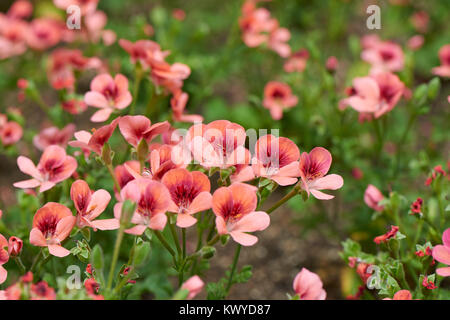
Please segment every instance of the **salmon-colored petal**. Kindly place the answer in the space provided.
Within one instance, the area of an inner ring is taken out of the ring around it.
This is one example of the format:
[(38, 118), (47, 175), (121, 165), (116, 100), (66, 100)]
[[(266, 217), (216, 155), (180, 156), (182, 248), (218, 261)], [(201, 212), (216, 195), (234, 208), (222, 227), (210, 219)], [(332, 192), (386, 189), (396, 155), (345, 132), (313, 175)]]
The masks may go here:
[(237, 231), (233, 231), (229, 233), (231, 237), (232, 237), (234, 241), (244, 246), (251, 246), (257, 243), (258, 239), (256, 236), (248, 234), (243, 232)]
[(120, 202), (115, 204), (113, 210), (115, 219), (120, 220), (121, 216), (121, 215), (123, 204), (124, 203)]
[(315, 167), (317, 171), (324, 175), (329, 171), (332, 162), (332, 158), (331, 154), (327, 149), (320, 147), (316, 147), (310, 151), (309, 156), (311, 163), (311, 165)]
[(155, 124), (151, 126), (149, 130), (146, 132), (145, 137), (145, 138), (147, 141), (148, 142), (152, 141), (154, 137), (168, 131), (170, 128), (170, 124), (168, 121), (164, 121), (164, 122), (155, 123)]
[(7, 271), (4, 267), (0, 265), (0, 284), (4, 283), (6, 281), (7, 277)]
[(63, 218), (57, 223), (57, 224), (54, 236), (60, 242), (67, 238), (71, 231), (75, 225), (76, 221), (76, 217), (72, 216), (68, 216)]
[(57, 257), (64, 257), (70, 254), (70, 251), (64, 248), (60, 245), (50, 244), (52, 245), (48, 245), (49, 253)]
[(170, 202), (171, 197), (169, 192), (165, 185), (159, 182), (155, 181), (149, 181), (144, 193), (144, 198), (141, 197), (140, 202), (144, 202), (143, 201), (151, 207), (152, 214), (164, 213), (168, 210)]
[(100, 93), (95, 91), (90, 91), (85, 94), (84, 99), (84, 103), (85, 101), (86, 105), (98, 108), (109, 108), (109, 103), (108, 101), (103, 94)]
[(95, 219), (97, 217), (105, 210), (109, 203), (111, 199), (111, 195), (105, 190), (102, 189), (95, 191), (92, 195), (87, 209), (86, 212), (89, 213), (88, 219), (91, 220)]
[(53, 175), (50, 179), (51, 182), (57, 183), (65, 180), (69, 178), (75, 171), (77, 167), (77, 162), (75, 158), (71, 156), (66, 156), (66, 157), (64, 161), (61, 166), (60, 166), (53, 171)]
[[(216, 216), (222, 216), (226, 214), (229, 210), (229, 208), (233, 206), (233, 195), (230, 189), (226, 187), (221, 187), (214, 192), (212, 200), (212, 209)], [(217, 224), (217, 220), (216, 218), (216, 222)]]
[(87, 212), (87, 206), (88, 206), (91, 199), (91, 191), (88, 184), (83, 180), (76, 180), (71, 186), (70, 192), (70, 196), (72, 200), (74, 203), (75, 209), (79, 212), (83, 213)]
[(245, 168), (240, 170), (237, 174), (233, 174), (230, 178), (232, 183), (237, 182), (243, 182), (253, 180), (255, 177), (254, 171), (252, 167), (250, 166), (246, 166)]
[(17, 163), (19, 168), (22, 172), (31, 176), (36, 179), (41, 179), (41, 174), (32, 161), (28, 158), (23, 156), (19, 156), (17, 160)]
[(223, 235), (223, 234), (227, 234), (228, 232), (225, 220), (220, 216), (217, 216), (215, 220), (216, 228), (217, 228), (218, 234)]
[(432, 254), (434, 259), (440, 262), (445, 264), (450, 265), (450, 248), (442, 245), (436, 245), (433, 249)]
[(195, 192), (199, 193), (204, 191), (209, 192), (211, 189), (210, 181), (207, 176), (203, 173), (199, 171), (193, 171), (191, 172), (193, 187), (195, 188)]
[(91, 116), (90, 120), (93, 122), (102, 122), (107, 121), (113, 111), (113, 109), (111, 108), (102, 108), (102, 109), (96, 112)]
[(162, 183), (166, 186), (173, 196), (176, 191), (177, 185), (181, 185), (185, 186), (186, 189), (190, 189), (192, 187), (193, 183), (193, 177), (189, 171), (183, 168), (176, 168), (178, 169), (173, 169), (169, 171), (165, 174), (161, 180)]
[(322, 192), (314, 189), (310, 189), (310, 193), (316, 198), (320, 200), (329, 200), (334, 198), (334, 196), (333, 195), (329, 195)]
[(114, 78), (114, 81), (120, 94), (124, 93), (129, 91), (129, 84), (128, 80), (125, 76), (121, 74), (117, 74)]
[(127, 142), (136, 147), (140, 141), (144, 136), (144, 135), (151, 127), (151, 121), (145, 116), (138, 115), (136, 116), (125, 116), (120, 119), (119, 124), (119, 129), (121, 133)]
[(193, 214), (210, 209), (212, 205), (212, 196), (209, 192), (205, 191), (197, 195), (189, 206), (188, 209), (188, 214)]
[(30, 179), (28, 180), (27, 180), (16, 182), (12, 185), (15, 187), (25, 189), (31, 189), (37, 187), (41, 185), (41, 182), (35, 179)]
[(248, 232), (261, 231), (267, 228), (270, 224), (270, 218), (268, 214), (264, 212), (260, 211), (255, 211), (257, 212), (252, 212), (244, 216), (234, 224), (231, 230), (232, 231)]
[(450, 267), (443, 267), (445, 268), (440, 268), (436, 269), (436, 273), (441, 276), (445, 277), (449, 277), (450, 275)]
[(336, 190), (342, 187), (344, 183), (343, 178), (339, 175), (335, 174), (331, 174), (324, 177), (315, 180), (310, 183), (309, 186), (310, 189), (323, 190), (323, 189), (330, 190)]
[(358, 94), (366, 99), (374, 100), (378, 100), (380, 95), (380, 90), (378, 85), (376, 81), (370, 77), (358, 77), (360, 78), (355, 78), (353, 81), (353, 86)]
[(246, 214), (251, 212), (255, 210), (257, 205), (257, 197), (255, 189), (250, 186), (246, 184), (240, 183), (233, 183), (229, 188), (232, 193), (232, 197), (234, 205), (239, 205), (241, 214)]
[(147, 226), (145, 225), (137, 225), (133, 227), (125, 230), (125, 233), (136, 235), (142, 235), (145, 231), (147, 228)]
[(119, 220), (115, 219), (104, 219), (102, 220), (98, 220), (92, 221), (90, 222), (93, 227), (100, 230), (115, 230), (119, 228), (120, 226)]
[(110, 74), (104, 73), (103, 74), (97, 75), (91, 82), (90, 87), (92, 91), (96, 91), (100, 92), (104, 90), (104, 88), (110, 85), (115, 82), (114, 81)]
[(285, 177), (277, 176), (271, 176), (270, 178), (277, 183), (282, 186), (286, 186), (291, 185), (296, 183), (298, 179), (296, 178)]
[(178, 213), (177, 217), (177, 221), (176, 225), (181, 228), (187, 228), (193, 225), (197, 222), (197, 219), (189, 214)]
[(47, 243), (45, 238), (41, 231), (37, 228), (33, 228), (30, 233), (29, 239), (30, 243), (31, 244), (37, 246), (47, 246)]
[(294, 161), (289, 164), (285, 165), (286, 166), (281, 167), (276, 175), (284, 177), (299, 177), (300, 175), (299, 163), (298, 161)]
[(283, 137), (278, 138), (279, 156), (280, 158), (279, 163), (280, 167), (282, 167), (291, 163), (295, 161), (298, 161), (300, 157), (300, 151), (296, 144), (291, 140), (287, 138)]
[(444, 246), (448, 247), (449, 249), (450, 247), (450, 228), (447, 229), (443, 232), (442, 239)]
[(162, 231), (164, 228), (167, 222), (167, 217), (164, 213), (160, 213), (153, 216), (150, 220), (148, 227), (154, 230), (157, 230)]
[(42, 193), (46, 191), (51, 189), (52, 188), (56, 185), (56, 183), (49, 181), (45, 181), (43, 182), (42, 182), (40, 187), (39, 192)]
[(66, 152), (62, 147), (55, 145), (51, 145), (45, 149), (42, 155), (38, 165), (38, 169), (44, 168), (46, 170), (59, 167), (61, 165), (62, 165), (66, 158)]

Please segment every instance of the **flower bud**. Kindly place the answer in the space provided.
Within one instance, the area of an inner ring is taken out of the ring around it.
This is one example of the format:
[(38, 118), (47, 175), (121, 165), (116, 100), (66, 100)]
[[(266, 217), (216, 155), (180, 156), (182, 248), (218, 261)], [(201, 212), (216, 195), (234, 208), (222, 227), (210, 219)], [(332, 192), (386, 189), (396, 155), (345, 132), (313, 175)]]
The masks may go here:
[(201, 251), (202, 258), (209, 259), (211, 259), (215, 254), (216, 250), (215, 248), (210, 246), (205, 246), (207, 247), (203, 247)]
[(23, 242), (20, 238), (13, 236), (14, 237), (10, 237), (8, 243), (8, 254), (11, 256), (17, 256), (21, 253), (23, 246)]

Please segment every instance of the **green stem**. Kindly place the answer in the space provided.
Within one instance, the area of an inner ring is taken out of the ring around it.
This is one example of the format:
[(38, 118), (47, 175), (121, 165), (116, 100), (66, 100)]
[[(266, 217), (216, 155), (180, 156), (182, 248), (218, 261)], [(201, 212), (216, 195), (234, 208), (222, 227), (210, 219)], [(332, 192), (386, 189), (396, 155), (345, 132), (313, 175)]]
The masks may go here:
[(121, 223), (120, 227), (118, 231), (114, 248), (113, 257), (109, 273), (107, 285), (107, 290), (110, 290), (112, 285), (115, 267), (117, 262), (120, 250), (121, 244), (123, 239), (125, 228), (125, 224)]
[(175, 251), (174, 251), (166, 240), (165, 240), (160, 231), (154, 230), (154, 233), (161, 243), (172, 256), (175, 257), (176, 255)]
[(228, 281), (228, 283), (226, 289), (227, 294), (228, 294), (233, 282), (233, 278), (236, 268), (240, 253), (241, 249), (241, 245), (239, 244), (237, 244), (237, 245), (233, 261), (232, 266), (232, 267)]
[(130, 108), (130, 114), (133, 115), (134, 115), (135, 107), (136, 104), (138, 99), (141, 81), (142, 79), (142, 71), (140, 68), (140, 66), (136, 65), (135, 74), (135, 78), (133, 92), (133, 101)]
[(182, 256), (184, 260), (186, 257), (186, 229), (184, 228), (182, 228), (182, 245), (183, 243), (182, 252)]
[(301, 188), (299, 185), (296, 185), (292, 190), (276, 203), (269, 209), (265, 212), (269, 214), (270, 214), (285, 203), (292, 198), (298, 194)]
[(31, 272), (34, 272), (37, 265), (42, 256), (43, 252), (43, 248), (42, 247), (38, 254), (35, 258), (30, 269)]
[(14, 258), (15, 263), (16, 263), (20, 270), (21, 274), (25, 274), (26, 270), (26, 269), (20, 257), (18, 257), (18, 256)]
[(115, 175), (114, 170), (111, 164), (107, 165), (106, 166), (113, 180), (114, 185), (118, 193), (120, 193), (121, 189), (120, 185)]
[[(178, 256), (181, 256), (181, 249), (178, 237), (178, 235), (175, 228), (175, 224), (169, 223), (169, 226), (171, 234), (175, 243), (176, 248), (178, 253)], [(170, 221), (170, 216), (169, 219)]]

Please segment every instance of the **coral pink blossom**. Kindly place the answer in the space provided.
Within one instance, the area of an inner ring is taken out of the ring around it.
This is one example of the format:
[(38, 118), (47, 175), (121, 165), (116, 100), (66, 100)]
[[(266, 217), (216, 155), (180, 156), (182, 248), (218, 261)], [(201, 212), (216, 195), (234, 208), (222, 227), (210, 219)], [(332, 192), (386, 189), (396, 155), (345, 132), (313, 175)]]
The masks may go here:
[(0, 124), (0, 137), (1, 143), (5, 146), (13, 145), (21, 139), (23, 135), (23, 129), (17, 122), (11, 121)]
[(385, 298), (382, 300), (412, 300), (412, 295), (410, 291), (408, 290), (398, 290), (394, 295), (392, 299), (390, 298)]
[(439, 57), (441, 64), (441, 65), (432, 69), (432, 73), (439, 76), (444, 77), (450, 77), (450, 44), (447, 44), (440, 48), (439, 53)]
[(428, 28), (429, 20), (429, 16), (427, 12), (422, 10), (416, 12), (412, 15), (410, 19), (412, 24), (417, 31), (422, 33), (426, 33)]
[[(139, 178), (129, 182), (121, 191), (121, 199), (125, 200), (129, 199), (134, 201), (138, 204), (132, 217), (131, 221), (135, 226), (124, 231), (127, 233), (136, 235), (140, 235), (148, 228), (155, 230), (163, 230), (167, 221), (166, 213), (169, 208), (170, 202), (170, 195), (168, 190), (162, 183), (145, 178)], [(114, 214), (116, 219), (120, 220), (123, 204), (124, 203), (120, 202), (114, 206)]]
[(24, 0), (16, 0), (11, 6), (7, 12), (7, 16), (14, 19), (25, 19), (30, 17), (32, 13), (33, 9), (33, 5), (28, 1)]
[(309, 58), (309, 52), (305, 49), (300, 49), (300, 50), (294, 53), (288, 58), (284, 64), (284, 70), (289, 73), (296, 72), (303, 72), (306, 66), (306, 64)]
[(299, 167), (300, 169), (300, 174), (303, 184), (302, 184), (308, 194), (311, 193), (316, 199), (327, 200), (334, 198), (334, 196), (323, 193), (319, 190), (336, 190), (342, 187), (344, 182), (342, 176), (335, 174), (327, 174), (330, 168), (332, 161), (332, 157), (330, 152), (324, 148), (320, 147), (316, 147), (309, 152), (311, 153), (304, 152), (301, 154)]
[(59, 21), (48, 18), (40, 18), (38, 19), (34, 19), (30, 24), (27, 34), (27, 39), (28, 46), (33, 49), (42, 51), (54, 46), (60, 42), (62, 35), (62, 31), (63, 25)]
[(196, 275), (191, 277), (182, 284), (181, 289), (188, 290), (189, 292), (187, 298), (189, 300), (193, 299), (196, 295), (200, 293), (204, 286), (204, 283), (199, 276)]
[(7, 263), (9, 259), (8, 246), (8, 242), (6, 238), (2, 235), (0, 233), (0, 284), (1, 284), (6, 281), (7, 275), (7, 271), (3, 266), (3, 264)]
[(255, 211), (257, 204), (256, 188), (250, 185), (241, 183), (234, 183), (228, 187), (221, 187), (214, 192), (212, 200), (212, 207), (213, 211), (216, 216), (216, 226), (219, 234), (229, 234), (235, 241), (244, 246), (252, 246), (258, 241), (257, 237), (248, 233), (250, 232), (261, 231), (267, 228), (270, 223), (270, 218), (267, 213), (260, 211)]
[(112, 230), (120, 228), (117, 219), (93, 220), (96, 218), (105, 210), (111, 198), (110, 194), (105, 189), (100, 189), (94, 192), (90, 189), (88, 184), (83, 180), (77, 180), (71, 185), (70, 196), (77, 211), (77, 225), (79, 228), (88, 227), (92, 227), (95, 231), (96, 229), (105, 230)]
[(72, 137), (75, 131), (75, 124), (70, 124), (60, 130), (56, 127), (49, 127), (44, 129), (37, 135), (33, 139), (33, 143), (38, 149), (42, 151), (46, 148), (51, 145), (57, 145), (65, 149), (69, 141)]
[(374, 185), (370, 184), (369, 184), (365, 191), (364, 196), (364, 202), (371, 208), (376, 211), (383, 211), (384, 207), (384, 206), (379, 205), (379, 202), (384, 199), (384, 197), (380, 190), (375, 187)]
[(293, 141), (287, 138), (281, 137), (276, 137), (272, 135), (266, 135), (258, 139), (255, 146), (255, 154), (252, 160), (252, 166), (256, 177), (264, 177), (273, 180), (282, 186), (291, 185), (297, 182), (299, 175), (300, 177), (299, 165), (300, 151)]
[(170, 101), (172, 110), (173, 120), (180, 122), (190, 122), (195, 123), (203, 121), (203, 117), (199, 115), (194, 114), (190, 115), (184, 113), (185, 108), (189, 97), (187, 93), (177, 90), (174, 94)]
[(278, 23), (276, 19), (271, 18), (271, 14), (267, 9), (263, 8), (254, 8), (254, 5), (250, 6), (246, 5), (249, 2), (245, 2), (243, 9), (245, 5), (247, 10), (243, 10), (244, 15), (239, 19), (239, 25), (242, 32), (242, 38), (244, 43), (249, 47), (256, 47), (268, 42), (269, 37), (268, 33), (278, 27)]
[(129, 106), (132, 101), (132, 97), (128, 87), (128, 79), (121, 74), (117, 74), (114, 79), (108, 74), (102, 74), (95, 77), (92, 81), (90, 86), (91, 90), (85, 94), (84, 100), (86, 104), (100, 109), (99, 111), (95, 112), (91, 118), (91, 121), (96, 122), (101, 122), (106, 121), (115, 110), (121, 110)]
[(408, 48), (409, 48), (414, 51), (418, 50), (419, 49), (423, 46), (424, 42), (424, 37), (421, 35), (414, 35), (416, 36), (412, 36), (408, 41)]
[(136, 148), (140, 142), (143, 138), (148, 144), (156, 136), (165, 132), (170, 128), (170, 124), (166, 121), (158, 123), (151, 125), (151, 121), (146, 117), (141, 115), (131, 116), (127, 115), (122, 117), (119, 122), (119, 129), (126, 141)]
[(189, 130), (186, 139), (192, 152), (194, 159), (203, 166), (208, 168), (213, 167), (226, 168), (238, 164), (246, 164), (245, 160), (249, 158), (249, 151), (244, 147), (246, 138), (245, 129), (239, 125), (226, 120), (216, 120), (206, 125), (202, 124), (193, 125)]
[(118, 124), (120, 117), (113, 120), (110, 124), (102, 126), (98, 129), (93, 129), (93, 134), (83, 130), (81, 131), (75, 132), (74, 137), (75, 135), (76, 140), (68, 142), (71, 147), (78, 147), (82, 149), (88, 156), (91, 151), (97, 153), (95, 154), (101, 155), (103, 146), (109, 140)]
[(403, 52), (401, 48), (398, 44), (388, 41), (384, 42), (379, 40), (375, 40), (368, 47), (363, 50), (361, 54), (361, 58), (372, 65), (371, 73), (382, 72), (391, 71), (389, 72), (401, 71), (404, 66), (404, 56)]
[(70, 100), (63, 101), (61, 104), (61, 105), (63, 109), (71, 114), (75, 115), (79, 114), (83, 112), (87, 109), (87, 106), (85, 102), (81, 100), (75, 99), (68, 99)]
[(185, 11), (181, 9), (177, 8), (172, 11), (172, 15), (176, 20), (183, 21), (185, 19), (186, 15)]
[(19, 169), (24, 173), (29, 175), (33, 178), (31, 179), (14, 183), (15, 187), (24, 189), (33, 188), (40, 186), (40, 192), (43, 192), (52, 188), (58, 183), (67, 179), (75, 172), (77, 165), (75, 158), (67, 155), (64, 149), (58, 146), (52, 145), (45, 149), (37, 166), (35, 166), (31, 160), (24, 156), (19, 156), (17, 162)]
[(0, 15), (0, 59), (5, 59), (14, 56), (21, 55), (26, 51), (27, 47), (26, 42), (26, 38), (28, 31), (28, 25), (23, 21)]
[(17, 256), (21, 253), (23, 246), (23, 240), (17, 237), (13, 236), (8, 239), (8, 254), (11, 256)]
[(189, 77), (191, 72), (190, 67), (186, 65), (181, 63), (175, 63), (171, 65), (166, 62), (159, 62), (157, 63), (153, 63), (152, 68), (151, 79), (155, 85), (164, 87), (170, 92), (174, 93), (180, 90), (183, 84), (183, 80)]
[(444, 231), (444, 232), (442, 236), (443, 245), (436, 245), (433, 249), (432, 254), (434, 259), (446, 265), (448, 266), (436, 269), (436, 273), (441, 276), (445, 277), (449, 277), (450, 275), (450, 228), (449, 228)]
[(153, 180), (161, 180), (165, 173), (173, 169), (178, 168), (185, 168), (191, 161), (190, 155), (183, 152), (184, 150), (178, 146), (154, 144), (150, 146), (150, 172)]
[(341, 100), (339, 104), (341, 109), (344, 109), (348, 105), (362, 114), (377, 118), (393, 109), (403, 95), (405, 89), (404, 85), (396, 75), (389, 73), (378, 73), (378, 74), (366, 77), (355, 78), (353, 81), (353, 86), (351, 90), (351, 96), (345, 99)]
[(135, 179), (133, 175), (129, 173), (129, 171), (127, 167), (134, 171), (139, 172), (140, 168), (140, 166), (139, 162), (134, 160), (130, 160), (121, 165), (116, 166), (114, 171), (117, 180), (121, 189), (129, 182)]
[(290, 31), (289, 30), (285, 28), (278, 27), (276, 28), (270, 32), (268, 42), (268, 48), (269, 48), (277, 53), (280, 57), (285, 58), (289, 57), (291, 53), (291, 47), (287, 43), (291, 37)]
[(327, 70), (331, 72), (335, 72), (338, 67), (339, 63), (338, 59), (334, 56), (330, 56), (327, 60), (325, 65)]
[(151, 66), (152, 62), (162, 62), (169, 53), (168, 51), (162, 51), (160, 45), (153, 41), (149, 40), (139, 40), (133, 43), (128, 40), (124, 39), (120, 39), (119, 44), (130, 56), (132, 63), (136, 63), (139, 62), (142, 67), (146, 70)]
[(389, 231), (382, 235), (378, 236), (374, 238), (374, 242), (377, 244), (379, 244), (382, 242), (386, 242), (390, 239), (394, 238), (399, 230), (399, 227), (397, 226), (391, 226), (391, 228)]
[(319, 276), (305, 268), (302, 269), (296, 276), (293, 283), (293, 287), (295, 292), (300, 300), (325, 300), (326, 296), (326, 292), (323, 288), (323, 284)]
[(297, 105), (298, 101), (297, 96), (293, 95), (290, 87), (286, 84), (281, 82), (272, 81), (267, 83), (264, 89), (264, 96), (263, 105), (265, 108), (270, 110), (271, 115), (274, 120), (278, 120), (282, 118), (284, 109), (291, 108)]
[(63, 205), (53, 202), (49, 202), (37, 211), (33, 219), (33, 226), (30, 235), (30, 244), (42, 247), (48, 247), (50, 254), (59, 257), (63, 257), (69, 255), (70, 251), (61, 246), (61, 242), (68, 237), (76, 222), (76, 219), (68, 208)]
[(169, 171), (164, 175), (161, 181), (167, 188), (170, 192), (171, 200), (168, 211), (177, 213), (177, 226), (183, 228), (191, 227), (198, 220), (191, 215), (211, 208), (212, 197), (210, 193), (211, 188), (209, 179), (204, 173), (197, 171), (190, 172), (183, 168), (178, 168)]

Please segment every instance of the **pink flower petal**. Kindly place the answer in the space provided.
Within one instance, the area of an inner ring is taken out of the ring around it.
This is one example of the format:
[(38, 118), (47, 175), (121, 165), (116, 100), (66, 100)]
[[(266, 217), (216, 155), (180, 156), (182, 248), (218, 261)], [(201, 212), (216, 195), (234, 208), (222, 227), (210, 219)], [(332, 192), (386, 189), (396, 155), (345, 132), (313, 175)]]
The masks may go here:
[(49, 253), (57, 257), (64, 257), (70, 254), (70, 251), (64, 248), (60, 245), (56, 245), (52, 244), (54, 245), (48, 245)]
[(436, 245), (433, 249), (432, 254), (434, 259), (440, 262), (445, 264), (450, 265), (450, 248), (442, 245)]
[(84, 101), (88, 106), (90, 106), (98, 108), (109, 108), (109, 103), (105, 97), (105, 96), (98, 92), (94, 91), (90, 91), (85, 94)]
[(19, 156), (17, 160), (17, 163), (19, 168), (22, 172), (31, 176), (36, 179), (41, 179), (41, 174), (32, 161), (28, 158), (23, 156)]
[(233, 231), (229, 233), (231, 237), (232, 237), (234, 241), (244, 246), (251, 246), (257, 243), (258, 239), (256, 236), (248, 234), (243, 232), (237, 231)]
[(193, 225), (197, 222), (197, 219), (193, 217), (189, 214), (186, 214), (178, 213), (177, 218), (177, 223), (176, 225), (181, 228), (187, 228)]

